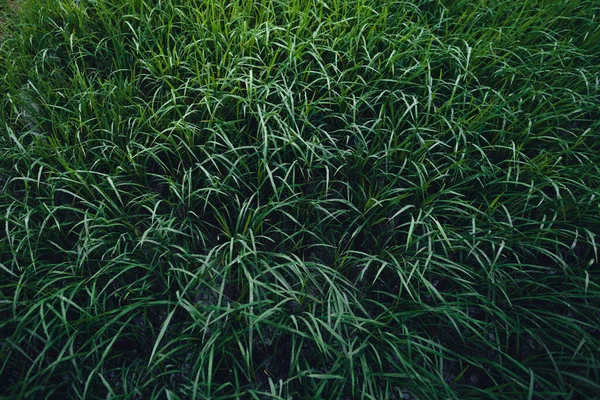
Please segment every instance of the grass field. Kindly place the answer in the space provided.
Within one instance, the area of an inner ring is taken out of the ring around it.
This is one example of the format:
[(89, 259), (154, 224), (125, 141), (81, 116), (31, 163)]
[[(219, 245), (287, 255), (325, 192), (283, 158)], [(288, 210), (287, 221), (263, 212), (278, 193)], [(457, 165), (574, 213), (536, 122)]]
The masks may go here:
[(0, 398), (13, 399), (599, 399), (600, 387), (600, 3), (596, 0), (24, 0), (18, 16), (2, 3), (0, 49)]

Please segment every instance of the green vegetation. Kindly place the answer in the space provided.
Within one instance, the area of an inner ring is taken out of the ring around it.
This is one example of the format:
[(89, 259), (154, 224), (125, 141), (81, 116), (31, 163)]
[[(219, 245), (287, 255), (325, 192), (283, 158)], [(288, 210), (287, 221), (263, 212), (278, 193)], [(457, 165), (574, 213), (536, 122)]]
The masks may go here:
[(11, 24), (20, 5), (22, 0), (1, 0), (0, 5), (0, 42), (5, 38), (6, 32), (9, 32), (13, 28)]
[(27, 0), (0, 43), (0, 393), (6, 399), (78, 398), (95, 399), (297, 399), (537, 399), (594, 398), (600, 391), (600, 3), (595, 0), (389, 0)]

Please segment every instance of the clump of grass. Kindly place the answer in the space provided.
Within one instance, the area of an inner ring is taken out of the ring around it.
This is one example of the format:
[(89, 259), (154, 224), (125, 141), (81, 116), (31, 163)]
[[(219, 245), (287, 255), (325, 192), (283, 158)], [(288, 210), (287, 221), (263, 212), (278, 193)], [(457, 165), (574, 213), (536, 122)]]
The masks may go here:
[(600, 161), (600, 7), (596, 1), (494, 2), (485, 1), (261, 0), (164, 0), (26, 0), (16, 29), (0, 43), (0, 224), (0, 365), (1, 395), (11, 398), (294, 398), (428, 399), (433, 398), (590, 398), (600, 392), (600, 271), (598, 265)]

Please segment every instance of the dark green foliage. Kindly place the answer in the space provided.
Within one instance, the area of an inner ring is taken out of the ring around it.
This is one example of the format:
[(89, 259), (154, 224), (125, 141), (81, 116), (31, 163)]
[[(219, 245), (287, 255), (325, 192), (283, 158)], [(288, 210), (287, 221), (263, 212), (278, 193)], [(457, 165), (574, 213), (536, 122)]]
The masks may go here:
[(5, 398), (179, 399), (229, 398), (420, 399), (443, 398), (594, 398), (600, 391), (600, 277), (598, 247), (600, 203), (600, 5), (595, 1), (516, 1), (232, 0), (112, 0), (28, 0), (13, 23), (19, 27), (0, 40), (0, 394)]

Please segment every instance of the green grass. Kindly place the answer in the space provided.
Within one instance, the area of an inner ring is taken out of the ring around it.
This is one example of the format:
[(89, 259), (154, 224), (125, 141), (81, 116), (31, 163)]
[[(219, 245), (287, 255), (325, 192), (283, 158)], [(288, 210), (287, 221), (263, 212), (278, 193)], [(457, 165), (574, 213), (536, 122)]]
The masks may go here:
[(594, 0), (443, 1), (309, 0), (26, 0), (0, 43), (0, 395), (7, 399), (77, 398), (96, 399), (437, 399), (594, 399), (600, 391), (600, 4)]

